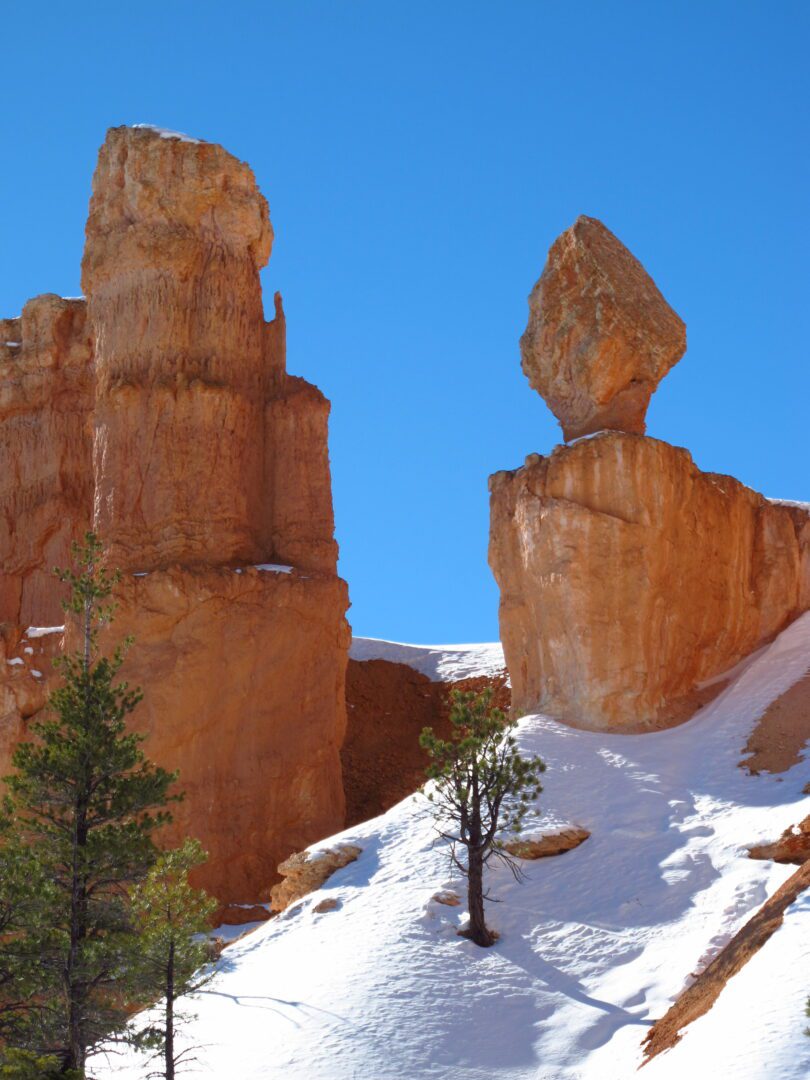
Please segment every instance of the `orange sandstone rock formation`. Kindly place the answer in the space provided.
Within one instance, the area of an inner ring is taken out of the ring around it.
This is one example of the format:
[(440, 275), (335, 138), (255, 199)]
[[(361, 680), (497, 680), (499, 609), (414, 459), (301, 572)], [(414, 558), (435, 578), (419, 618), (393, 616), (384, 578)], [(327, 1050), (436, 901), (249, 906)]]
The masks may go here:
[(343, 827), (345, 809), (339, 753), (345, 730), (344, 681), (349, 632), (343, 616), (347, 603), (346, 585), (335, 575), (277, 571), (252, 568), (174, 566), (139, 576), (127, 575), (118, 593), (120, 608), (110, 632), (114, 639), (131, 634), (135, 640), (123, 670), (129, 682), (145, 687), (145, 698), (133, 715), (133, 724), (147, 735), (147, 754), (166, 767), (179, 770), (185, 800), (172, 808), (173, 821), (164, 838), (176, 843), (189, 834), (199, 838), (210, 857), (196, 877), (224, 903), (267, 899), (280, 862), (292, 853)]
[(522, 366), (533, 388), (539, 391), (562, 426), (566, 440), (604, 429), (614, 429), (642, 434), (646, 431), (645, 417), (651, 394), (686, 350), (685, 324), (669, 306), (641, 264), (600, 221), (582, 215), (551, 247), (545, 269), (529, 297), (529, 323), (521, 340)]
[(0, 623), (52, 625), (61, 623), (60, 588), (49, 571), (67, 559), (71, 542), (89, 526), (92, 512), (91, 442), (89, 420), (93, 392), (91, 340), (84, 301), (45, 294), (27, 302), (20, 318), (0, 320), (0, 482)]
[(523, 712), (536, 708), (576, 724), (621, 730), (674, 718), (679, 702), (702, 682), (722, 673), (777, 633), (810, 604), (807, 585), (810, 556), (805, 517), (761, 497), (732, 478), (698, 471), (687, 451), (647, 437), (607, 431), (568, 447), (557, 447), (549, 456), (529, 455), (523, 468), (491, 477), (490, 563), (501, 590), (500, 627), (516, 707)]
[[(344, 680), (349, 641), (346, 586), (337, 576), (327, 439), (329, 404), (318, 389), (286, 372), (285, 322), (279, 295), (273, 321), (264, 321), (259, 271), (269, 257), (272, 239), (268, 208), (249, 167), (215, 145), (143, 127), (111, 129), (101, 150), (93, 184), (82, 273), (87, 303), (43, 296), (25, 306), (22, 319), (3, 322), (0, 355), (0, 435), (10, 465), (0, 484), (1, 613), (7, 650), (18, 645), (22, 627), (59, 622), (59, 589), (48, 571), (67, 561), (69, 541), (92, 524), (109, 547), (109, 561), (125, 570), (112, 638), (131, 633), (137, 641), (126, 660), (125, 675), (147, 691), (132, 724), (148, 732), (147, 752), (165, 767), (178, 770), (187, 798), (177, 809), (169, 840), (190, 833), (200, 837), (210, 856), (197, 878), (225, 903), (250, 901), (268, 893), (282, 858), (343, 826), (344, 808), (339, 752), (345, 728)], [(40, 702), (31, 676), (8, 664), (0, 676), (2, 766)]]

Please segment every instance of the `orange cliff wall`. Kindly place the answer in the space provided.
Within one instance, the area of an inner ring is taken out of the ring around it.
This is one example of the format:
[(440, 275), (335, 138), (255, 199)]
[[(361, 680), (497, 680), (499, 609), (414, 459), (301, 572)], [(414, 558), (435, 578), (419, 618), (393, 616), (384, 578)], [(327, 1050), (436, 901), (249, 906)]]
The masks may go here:
[(89, 423), (93, 394), (91, 338), (84, 301), (45, 294), (27, 302), (20, 318), (0, 320), (0, 498), (0, 623), (53, 625), (62, 622), (59, 595), (50, 569), (68, 559), (71, 542), (89, 527), (92, 510), (91, 441)]
[[(9, 564), (1, 595), (7, 657), (5, 678), (17, 691), (5, 694), (0, 751), (5, 757), (26, 721), (13, 702), (35, 700), (22, 687), (41, 687), (17, 625), (54, 623), (60, 590), (46, 572), (67, 557), (67, 540), (91, 523), (110, 547), (110, 561), (124, 569), (113, 639), (130, 633), (136, 638), (123, 674), (147, 692), (132, 725), (148, 732), (147, 753), (167, 768), (179, 768), (187, 799), (175, 809), (171, 837), (198, 835), (211, 855), (199, 879), (224, 902), (253, 901), (276, 880), (276, 866), (286, 855), (342, 827), (345, 813), (339, 754), (345, 728), (344, 682), (349, 640), (347, 587), (337, 576), (327, 441), (328, 403), (317, 388), (285, 372), (285, 321), (278, 296), (275, 320), (265, 323), (258, 272), (269, 257), (272, 238), (268, 209), (249, 168), (216, 145), (166, 136), (149, 128), (116, 128), (107, 134), (94, 179), (81, 281), (87, 296), (87, 350), (83, 360), (85, 394), (69, 434), (42, 419), (55, 407), (46, 386), (31, 412), (43, 461), (58, 459), (77, 442), (77, 482), (39, 478), (31, 442), (14, 435), (14, 413), (0, 409), (0, 433), (19, 469), (33, 470), (42, 505), (30, 526), (7, 491), (3, 498), (6, 519), (19, 520), (17, 547), (28, 554)], [(50, 514), (60, 523), (59, 539), (50, 540)], [(289, 564), (290, 572), (261, 568), (274, 563)]]

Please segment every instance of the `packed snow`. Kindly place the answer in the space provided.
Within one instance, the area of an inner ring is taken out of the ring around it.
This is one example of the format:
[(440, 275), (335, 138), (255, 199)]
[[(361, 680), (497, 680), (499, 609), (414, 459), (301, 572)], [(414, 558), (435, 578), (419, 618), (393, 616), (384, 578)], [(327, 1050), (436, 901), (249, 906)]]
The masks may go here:
[[(358, 860), (338, 872), (319, 890), (225, 949), (214, 980), (190, 1007), (198, 1015), (182, 1037), (198, 1047), (199, 1075), (220, 1080), (355, 1080), (631, 1080), (642, 1061), (641, 1042), (651, 1023), (795, 868), (747, 859), (747, 845), (773, 839), (810, 812), (805, 761), (784, 774), (751, 776), (737, 765), (748, 735), (761, 712), (810, 669), (810, 612), (761, 652), (714, 701), (681, 727), (657, 733), (621, 736), (574, 730), (538, 714), (523, 718), (518, 732), (523, 752), (541, 754), (548, 766), (542, 794), (526, 835), (575, 824), (591, 830), (591, 838), (569, 854), (526, 864), (527, 880), (518, 885), (503, 868), (490, 874), (488, 920), (501, 936), (495, 947), (483, 951), (456, 934), (465, 912), (432, 899), (441, 890), (464, 891), (435, 836), (426, 798), (411, 796), (384, 815), (313, 847), (351, 841), (364, 849)], [(789, 908), (784, 925), (725, 989), (711, 1011), (688, 1028), (681, 1042), (645, 1067), (643, 1080), (805, 1080), (810, 1073), (810, 1039), (805, 1036), (804, 1004), (810, 989), (810, 896)], [(451, 654), (465, 672), (492, 661), (493, 646), (477, 647), (418, 647), (427, 666)], [(143, 1080), (152, 1067), (136, 1056), (93, 1061), (96, 1077)], [(360, 653), (390, 656), (406, 646), (360, 640)], [(327, 896), (338, 900), (338, 909), (317, 915), (312, 908)]]
[(381, 659), (410, 666), (434, 681), (455, 681), (481, 675), (492, 676), (505, 674), (504, 652), (500, 643), (457, 645), (414, 645), (373, 638), (354, 637), (350, 649), (350, 658), (361, 661)]

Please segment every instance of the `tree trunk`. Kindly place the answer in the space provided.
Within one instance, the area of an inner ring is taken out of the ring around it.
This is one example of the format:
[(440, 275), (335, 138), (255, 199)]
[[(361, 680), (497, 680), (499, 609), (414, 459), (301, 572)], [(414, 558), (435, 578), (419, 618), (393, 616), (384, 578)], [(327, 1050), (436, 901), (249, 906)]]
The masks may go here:
[(495, 939), (485, 923), (483, 891), (483, 852), (470, 848), (468, 856), (468, 903), (470, 918), (469, 929), (465, 935), (476, 944), (482, 947), (488, 947), (492, 945)]
[(174, 1029), (174, 999), (175, 995), (174, 972), (174, 941), (170, 941), (166, 975), (166, 1003), (165, 1026), (165, 1074), (166, 1080), (175, 1080)]

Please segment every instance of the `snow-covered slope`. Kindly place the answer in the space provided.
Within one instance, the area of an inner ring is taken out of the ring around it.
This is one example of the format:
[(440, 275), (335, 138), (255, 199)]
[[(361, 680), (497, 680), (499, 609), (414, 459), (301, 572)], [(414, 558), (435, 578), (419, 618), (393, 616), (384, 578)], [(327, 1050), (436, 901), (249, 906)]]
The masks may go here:
[(505, 672), (504, 654), (500, 642), (483, 644), (455, 645), (415, 645), (389, 641), (382, 639), (354, 637), (350, 649), (350, 658), (360, 661), (381, 659), (410, 666), (434, 681), (455, 681), (477, 676), (495, 676)]
[[(199, 1047), (200, 1075), (225, 1080), (283, 1077), (287, 1080), (486, 1080), (630, 1080), (642, 1060), (640, 1041), (699, 966), (704, 964), (793, 870), (746, 858), (746, 844), (772, 839), (810, 812), (810, 799), (800, 793), (810, 771), (803, 763), (782, 776), (750, 776), (737, 765), (749, 731), (765, 708), (810, 668), (810, 613), (754, 659), (716, 700), (679, 729), (634, 736), (613, 736), (574, 730), (537, 715), (521, 721), (521, 745), (546, 759), (545, 789), (527, 833), (573, 822), (591, 829), (592, 837), (572, 853), (527, 865), (528, 880), (520, 886), (504, 870), (492, 873), (489, 921), (502, 935), (494, 949), (481, 950), (455, 934), (465, 912), (430, 899), (442, 887), (462, 888), (435, 840), (425, 798), (409, 798), (383, 816), (326, 841), (351, 840), (364, 848), (358, 861), (335, 874), (324, 887), (223, 952), (218, 976), (193, 1007), (198, 1016), (185, 1035)], [(810, 1073), (810, 1039), (805, 1036), (804, 1002), (810, 990), (810, 897), (791, 907), (782, 928), (729, 984), (712, 1010), (693, 1025), (674, 1049), (653, 1060), (641, 1075), (646, 1080), (805, 1080)], [(144, 1078), (149, 1069), (133, 1057), (96, 1066), (98, 1077)], [(316, 915), (313, 907), (327, 896), (339, 900), (339, 909)]]

